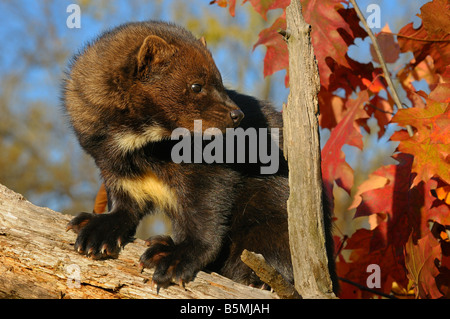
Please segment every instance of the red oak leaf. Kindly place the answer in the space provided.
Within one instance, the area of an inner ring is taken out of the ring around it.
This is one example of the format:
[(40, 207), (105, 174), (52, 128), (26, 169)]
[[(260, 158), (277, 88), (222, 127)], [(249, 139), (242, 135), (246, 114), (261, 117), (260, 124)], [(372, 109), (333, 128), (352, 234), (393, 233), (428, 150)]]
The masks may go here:
[(379, 128), (378, 137), (381, 138), (385, 133), (387, 127), (390, 123), (392, 119), (393, 105), (394, 103), (379, 96), (380, 95), (376, 95), (370, 100), (370, 104), (365, 108), (369, 116), (374, 116), (378, 123)]
[(450, 183), (450, 145), (449, 141), (450, 131), (450, 104), (437, 102), (427, 99), (427, 105), (424, 109), (415, 107), (408, 109), (399, 110), (392, 120), (392, 122), (397, 123), (403, 126), (410, 125), (416, 129), (414, 136), (410, 137), (404, 134), (404, 131), (396, 132), (390, 139), (394, 141), (400, 141), (398, 148), (399, 151), (414, 155), (414, 162), (411, 170), (417, 174), (411, 186), (417, 185), (421, 181), (428, 182), (433, 176), (438, 176), (445, 182)]
[[(338, 276), (347, 279), (367, 288), (368, 277), (372, 274), (368, 270), (368, 265), (374, 265), (379, 266), (380, 272), (380, 288), (374, 289), (385, 294), (389, 294), (391, 290), (392, 284), (395, 280), (400, 286), (406, 287), (408, 281), (404, 270), (403, 259), (399, 257), (394, 248), (390, 245), (379, 249), (371, 249), (371, 245), (374, 235), (374, 231), (363, 229), (359, 229), (348, 239), (346, 247), (342, 251), (350, 251), (350, 255), (348, 262), (340, 257), (336, 263)], [(357, 297), (370, 298), (374, 296), (371, 292), (361, 291), (353, 286), (342, 285), (339, 295), (340, 298), (353, 298)]]
[(359, 126), (355, 122), (356, 120), (368, 117), (364, 109), (364, 105), (369, 100), (369, 95), (367, 91), (361, 91), (355, 100), (348, 100), (345, 106), (347, 111), (342, 119), (332, 131), (329, 139), (322, 150), (322, 172), (328, 194), (332, 199), (332, 186), (334, 181), (349, 193), (353, 185), (353, 170), (345, 160), (345, 156), (341, 149), (344, 144), (352, 145), (361, 149), (363, 145), (362, 136), (359, 130)]
[[(349, 62), (350, 59), (347, 57), (348, 45), (352, 44), (356, 37), (364, 37), (368, 34), (359, 26), (359, 21), (355, 13), (353, 8), (345, 9), (339, 0), (322, 1), (302, 0), (302, 10), (305, 21), (313, 26), (311, 36), (315, 54), (318, 61), (319, 73), (322, 85), (327, 88), (330, 82), (330, 76), (333, 71), (329, 65), (330, 58), (336, 64), (347, 68), (351, 72), (346, 72), (346, 75), (361, 74), (363, 69), (356, 71), (352, 70), (353, 66)], [(255, 46), (262, 44), (268, 46), (264, 66), (264, 75), (267, 76), (279, 70), (288, 68), (288, 53), (287, 46), (277, 31), (286, 28), (285, 11), (282, 16), (276, 20), (272, 26), (260, 32), (258, 41)], [(290, 1), (283, 1), (266, 1), (272, 5), (266, 8), (279, 7)], [(288, 79), (286, 76), (286, 83)]]
[[(329, 78), (330, 83), (327, 89), (332, 92), (338, 89), (344, 89), (348, 97), (353, 92), (357, 91), (358, 86), (362, 90), (366, 89), (369, 84), (372, 92), (374, 92), (374, 83), (385, 80), (379, 76), (382, 72), (380, 68), (374, 68), (371, 63), (364, 64), (353, 60), (346, 55), (345, 58), (349, 66), (343, 66), (330, 57), (325, 57), (325, 62), (332, 73)], [(384, 88), (386, 85), (382, 82), (381, 82)]]
[[(418, 81), (425, 80), (432, 90), (440, 80), (440, 75), (436, 71), (434, 64), (433, 58), (431, 56), (427, 56), (424, 60), (419, 63), (416, 63), (414, 58), (410, 63), (411, 67), (406, 67), (401, 70), (397, 75), (400, 82), (405, 89), (411, 91), (416, 91), (412, 83), (414, 81)], [(411, 99), (409, 95), (408, 98)]]
[(372, 92), (374, 93), (378, 93), (382, 90), (385, 90), (387, 85), (380, 80), (380, 76), (375, 76), (375, 75), (373, 76), (374, 80), (371, 81), (365, 78), (362, 78), (361, 80), (364, 85)]
[(266, 54), (264, 60), (264, 76), (270, 75), (277, 71), (285, 69), (287, 70), (285, 81), (286, 88), (289, 82), (288, 73), (289, 62), (288, 49), (286, 43), (278, 32), (279, 29), (286, 29), (286, 20), (285, 11), (283, 13), (272, 25), (272, 26), (263, 30), (259, 34), (259, 38), (253, 47), (254, 50), (258, 45), (263, 44), (267, 47)]
[[(440, 275), (441, 281), (446, 278), (435, 266), (424, 262), (425, 258), (419, 259), (418, 254), (427, 252), (426, 241), (421, 241), (416, 245), (417, 240), (422, 236), (429, 233), (428, 220), (437, 220), (441, 223), (447, 221), (450, 211), (448, 206), (431, 195), (431, 189), (441, 185), (432, 179), (427, 184), (421, 183), (415, 187), (410, 188), (413, 157), (407, 154), (399, 153), (393, 157), (398, 160), (400, 164), (384, 166), (374, 172), (367, 181), (360, 185), (353, 204), (350, 208), (357, 207), (356, 217), (363, 216), (373, 216), (370, 230), (364, 229), (357, 230), (349, 239), (345, 248), (352, 251), (350, 257), (351, 263), (346, 264), (343, 269), (348, 272), (342, 276), (362, 284), (365, 275), (364, 270), (367, 264), (374, 263), (379, 265), (384, 273), (390, 274), (381, 281), (385, 294), (389, 292), (392, 279), (405, 288), (407, 282), (404, 277), (403, 267), (405, 263), (404, 246), (409, 245), (406, 250), (407, 265), (409, 272), (408, 276), (417, 283), (422, 297), (439, 297), (440, 293), (436, 286), (435, 277)], [(337, 264), (339, 270), (342, 264), (340, 260)], [(437, 263), (438, 254), (432, 260)], [(439, 247), (432, 251), (439, 253)], [(417, 271), (421, 266), (425, 267)]]
[(320, 79), (323, 86), (327, 88), (330, 82), (330, 76), (332, 72), (326, 61), (327, 56), (333, 59), (336, 63), (345, 67), (351, 68), (346, 57), (348, 47), (356, 37), (364, 37), (368, 34), (359, 26), (359, 21), (353, 8), (345, 9), (340, 0), (318, 1), (302, 0), (302, 11), (305, 21), (312, 26), (312, 42), (318, 63)]
[(402, 52), (410, 51), (413, 52), (415, 60), (414, 66), (420, 63), (429, 55), (433, 58), (435, 64), (436, 72), (442, 73), (450, 63), (450, 3), (446, 0), (436, 0), (426, 4), (421, 7), (421, 14), (417, 16), (422, 17), (422, 24), (418, 29), (414, 29), (412, 22), (404, 27), (399, 31), (398, 40), (399, 45)]
[(439, 271), (435, 264), (437, 260), (441, 260), (441, 247), (436, 239), (432, 235), (430, 231), (428, 234), (414, 243), (413, 236), (410, 237), (405, 247), (405, 262), (408, 273), (408, 278), (413, 281), (416, 293), (416, 297), (423, 298), (440, 298), (442, 294), (437, 287), (435, 278), (439, 273)]
[(345, 99), (334, 94), (330, 91), (322, 87), (318, 95), (320, 110), (319, 121), (319, 125), (323, 128), (327, 128), (331, 130), (333, 128), (341, 121), (344, 116), (345, 109)]
[(427, 183), (425, 191), (426, 197), (425, 196), (426, 219), (431, 220), (438, 223), (442, 225), (450, 225), (450, 186), (439, 179), (434, 178)]
[[(399, 57), (400, 51), (399, 44), (395, 41), (394, 36), (391, 31), (388, 24), (387, 24), (382, 28), (381, 32), (376, 35), (377, 42), (379, 46), (382, 56), (386, 63), (393, 63), (397, 61)], [(373, 44), (370, 45), (370, 51), (374, 62), (380, 63), (378, 56), (375, 51)]]
[[(376, 217), (369, 220), (371, 224), (371, 229), (374, 230), (372, 240), (370, 246), (371, 250), (380, 249), (392, 244), (396, 247), (402, 247), (406, 241), (411, 231), (411, 227), (414, 225), (420, 226), (422, 222), (420, 209), (423, 205), (423, 190), (419, 188), (410, 189), (410, 185), (411, 167), (413, 159), (411, 155), (399, 153), (393, 157), (400, 162), (394, 165), (383, 166), (370, 175), (369, 179), (364, 182), (359, 186), (353, 203), (350, 208), (357, 207), (355, 218), (362, 216), (372, 216)], [(428, 226), (425, 221), (425, 228)]]
[(429, 98), (432, 100), (443, 103), (450, 103), (450, 83), (440, 83), (435, 86), (435, 87), (431, 93), (430, 91)]

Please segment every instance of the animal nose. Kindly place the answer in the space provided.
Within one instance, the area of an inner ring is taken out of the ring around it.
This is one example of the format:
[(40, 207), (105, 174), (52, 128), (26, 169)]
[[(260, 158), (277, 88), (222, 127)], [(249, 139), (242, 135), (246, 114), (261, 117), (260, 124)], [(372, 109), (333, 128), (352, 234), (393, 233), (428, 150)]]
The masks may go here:
[(237, 109), (239, 110), (234, 110), (230, 112), (230, 116), (232, 120), (235, 125), (238, 125), (240, 122), (244, 117), (244, 113), (241, 110)]

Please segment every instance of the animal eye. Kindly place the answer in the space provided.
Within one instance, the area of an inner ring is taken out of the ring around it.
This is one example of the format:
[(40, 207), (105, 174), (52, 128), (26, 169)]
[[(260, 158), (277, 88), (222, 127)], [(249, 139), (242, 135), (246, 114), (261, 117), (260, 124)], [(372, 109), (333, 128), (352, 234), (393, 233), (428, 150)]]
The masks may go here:
[(202, 90), (202, 85), (198, 84), (192, 84), (191, 86), (191, 90), (196, 93), (200, 93)]

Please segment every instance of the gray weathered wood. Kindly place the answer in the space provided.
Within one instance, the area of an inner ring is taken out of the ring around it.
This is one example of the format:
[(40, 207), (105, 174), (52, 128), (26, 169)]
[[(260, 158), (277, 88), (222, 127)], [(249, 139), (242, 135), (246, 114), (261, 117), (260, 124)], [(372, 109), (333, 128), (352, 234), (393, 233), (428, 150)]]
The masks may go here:
[(264, 282), (269, 285), (272, 289), (276, 291), (278, 295), (281, 299), (301, 299), (301, 297), (290, 282), (286, 281), (281, 274), (277, 271), (272, 266), (267, 263), (265, 259), (261, 254), (257, 254), (248, 250), (244, 249), (241, 255), (241, 260), (254, 271), (257, 276)]
[(320, 87), (320, 81), (316, 62), (310, 36), (310, 26), (304, 21), (299, 0), (292, 0), (286, 11), (289, 61), (290, 92), (287, 105), (283, 107), (284, 136), (284, 150), (289, 166), (289, 176), (290, 194), (288, 202), (289, 232), (292, 258), (294, 269), (295, 287), (303, 298), (326, 298), (333, 297), (332, 284), (329, 273), (325, 242), (322, 193), (321, 162), (318, 117), (318, 94)]
[(0, 184), (0, 298), (278, 298), (275, 293), (241, 285), (219, 275), (200, 272), (192, 282), (188, 283), (184, 289), (176, 285), (160, 290), (159, 296), (151, 286), (151, 269), (140, 273), (138, 267), (139, 257), (147, 247), (141, 239), (125, 246), (118, 259), (100, 260), (93, 260), (76, 253), (73, 248), (76, 236), (73, 232), (65, 232), (66, 226), (71, 217), (45, 208), (35, 206), (19, 194), (15, 193), (4, 186)]

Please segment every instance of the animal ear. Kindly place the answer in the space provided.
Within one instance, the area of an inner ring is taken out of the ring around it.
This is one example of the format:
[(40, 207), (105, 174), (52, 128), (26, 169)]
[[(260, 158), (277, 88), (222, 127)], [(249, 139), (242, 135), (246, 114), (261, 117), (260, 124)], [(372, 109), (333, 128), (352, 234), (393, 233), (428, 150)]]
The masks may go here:
[(202, 36), (199, 40), (200, 40), (200, 42), (204, 45), (202, 46), (207, 47), (207, 43), (205, 37)]
[(160, 37), (153, 35), (151, 35), (146, 37), (141, 46), (137, 57), (138, 69), (141, 70), (151, 65), (159, 64), (166, 61), (175, 54), (176, 48), (168, 43)]

